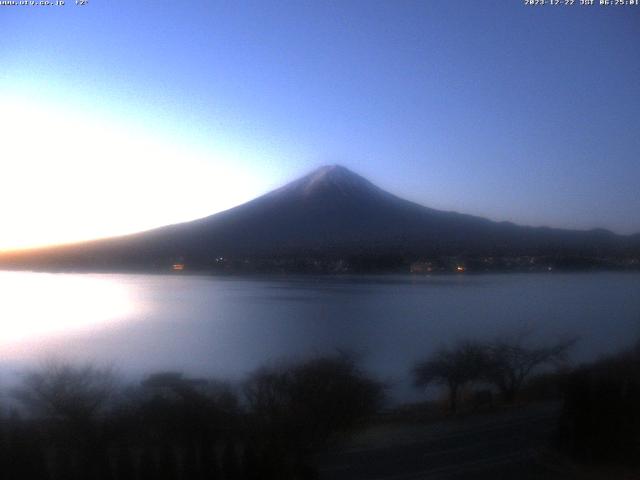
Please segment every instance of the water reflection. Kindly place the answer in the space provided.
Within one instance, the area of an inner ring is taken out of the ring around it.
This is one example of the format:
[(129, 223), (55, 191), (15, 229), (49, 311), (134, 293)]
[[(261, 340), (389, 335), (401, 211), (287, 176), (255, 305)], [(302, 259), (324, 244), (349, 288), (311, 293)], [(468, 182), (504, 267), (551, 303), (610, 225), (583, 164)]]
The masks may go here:
[(0, 347), (5, 354), (7, 350), (18, 349), (25, 342), (69, 333), (93, 331), (96, 327), (130, 318), (139, 312), (140, 306), (134, 300), (135, 289), (109, 275), (75, 275), (22, 272), (0, 272), (0, 313), (2, 320), (0, 324)]
[(582, 338), (572, 353), (573, 361), (589, 360), (624, 347), (638, 334), (640, 306), (638, 274), (605, 273), (597, 274), (463, 275), (424, 277), (399, 276), (371, 277), (227, 277), (180, 275), (77, 275), (0, 272), (0, 370), (10, 362), (17, 370), (49, 356), (112, 365), (129, 374), (140, 375), (163, 370), (177, 370), (196, 376), (241, 379), (257, 368), (286, 358), (295, 359), (334, 353), (338, 349), (361, 353), (364, 367), (390, 383), (400, 396), (414, 393), (409, 372), (414, 363), (442, 345), (450, 344), (461, 338), (486, 339), (525, 330), (533, 330), (541, 345), (570, 334)]

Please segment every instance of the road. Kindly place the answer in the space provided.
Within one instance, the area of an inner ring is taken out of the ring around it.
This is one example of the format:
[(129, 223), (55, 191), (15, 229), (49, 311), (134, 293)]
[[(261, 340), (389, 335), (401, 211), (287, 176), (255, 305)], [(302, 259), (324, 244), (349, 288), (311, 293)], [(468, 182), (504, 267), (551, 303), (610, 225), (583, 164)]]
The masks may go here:
[(510, 409), (497, 413), (484, 414), (421, 425), (395, 424), (379, 425), (371, 428), (353, 440), (346, 449), (328, 454), (321, 458), (320, 479), (325, 480), (408, 480), (431, 479), (518, 479), (551, 478), (556, 475), (539, 460), (540, 452), (548, 448), (557, 420), (560, 405), (551, 403)]

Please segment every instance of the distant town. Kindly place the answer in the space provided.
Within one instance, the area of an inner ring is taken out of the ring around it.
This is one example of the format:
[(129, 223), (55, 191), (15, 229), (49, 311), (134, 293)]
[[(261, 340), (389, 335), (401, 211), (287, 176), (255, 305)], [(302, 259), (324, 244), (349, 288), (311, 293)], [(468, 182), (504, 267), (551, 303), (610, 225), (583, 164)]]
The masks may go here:
[(437, 274), (454, 274), (500, 272), (540, 272), (596, 270), (635, 271), (640, 270), (640, 257), (585, 257), (566, 255), (543, 255), (539, 256), (525, 255), (501, 256), (442, 256), (419, 259), (408, 259), (400, 256), (386, 255), (362, 256), (341, 258), (322, 258), (314, 257), (288, 258), (234, 258), (218, 257), (207, 268), (199, 264), (190, 265), (182, 259), (171, 264), (169, 269), (175, 272), (201, 272), (205, 270), (215, 273), (309, 273), (328, 274), (371, 273), (406, 273), (422, 275)]

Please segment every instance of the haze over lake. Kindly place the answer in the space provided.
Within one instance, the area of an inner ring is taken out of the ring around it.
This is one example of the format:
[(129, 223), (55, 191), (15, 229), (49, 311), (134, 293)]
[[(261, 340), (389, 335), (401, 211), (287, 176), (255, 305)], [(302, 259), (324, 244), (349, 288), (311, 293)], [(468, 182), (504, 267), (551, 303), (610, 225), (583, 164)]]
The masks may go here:
[(628, 345), (640, 332), (640, 273), (573, 273), (409, 276), (297, 276), (231, 277), (178, 275), (55, 274), (20, 272), (0, 272), (0, 319), (0, 356), (3, 371), (15, 372), (52, 356), (68, 359), (113, 364), (124, 374), (137, 375), (165, 369), (185, 371), (189, 374), (241, 379), (250, 371), (266, 363), (347, 349), (361, 354), (364, 367), (391, 383), (395, 396), (408, 397), (411, 393), (409, 370), (414, 362), (440, 346), (464, 337), (479, 339), (531, 329), (539, 342), (556, 340), (559, 336), (577, 334), (581, 338), (571, 357), (575, 361), (587, 360)]

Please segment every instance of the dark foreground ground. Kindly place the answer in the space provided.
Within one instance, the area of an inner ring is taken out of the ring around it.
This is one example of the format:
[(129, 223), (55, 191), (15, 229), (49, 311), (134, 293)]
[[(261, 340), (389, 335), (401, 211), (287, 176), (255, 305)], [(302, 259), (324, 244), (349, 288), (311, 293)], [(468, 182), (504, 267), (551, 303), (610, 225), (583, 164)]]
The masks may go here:
[(516, 479), (586, 478), (572, 468), (561, 464), (549, 454), (560, 409), (560, 403), (544, 403), (520, 407), (516, 407), (498, 412), (481, 414), (427, 424), (385, 423), (376, 425), (354, 438), (344, 450), (327, 454), (321, 458), (320, 478), (328, 480), (407, 480), (430, 479)]

